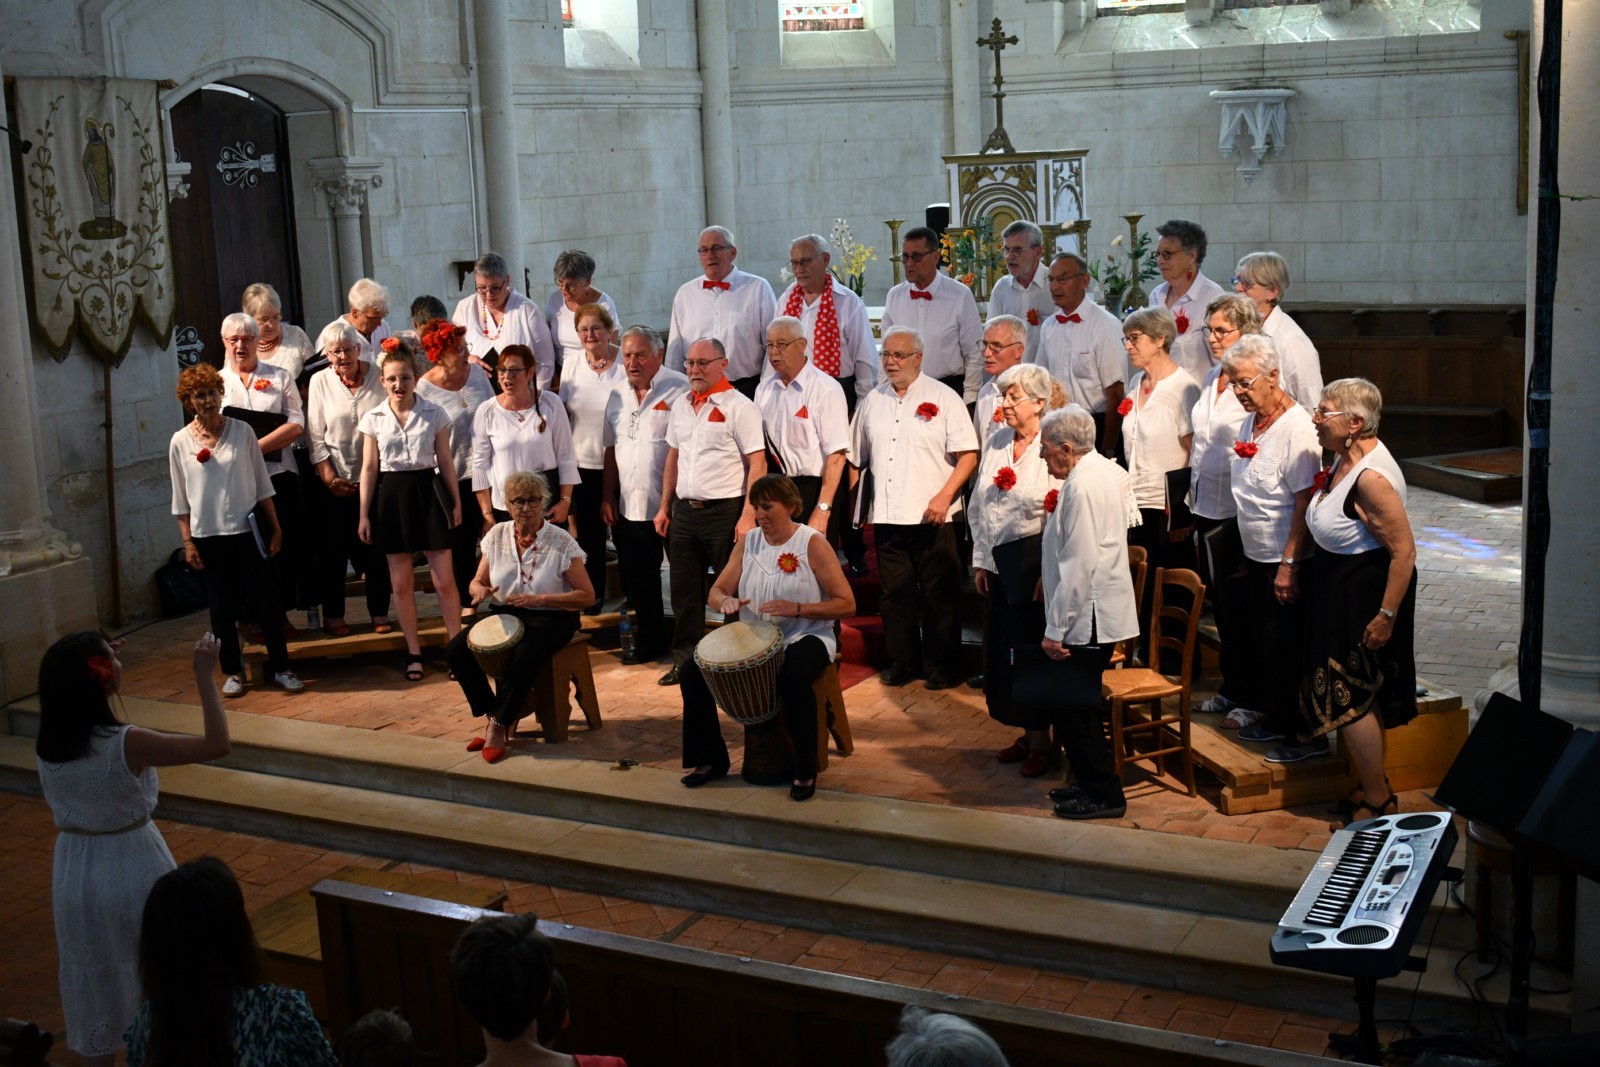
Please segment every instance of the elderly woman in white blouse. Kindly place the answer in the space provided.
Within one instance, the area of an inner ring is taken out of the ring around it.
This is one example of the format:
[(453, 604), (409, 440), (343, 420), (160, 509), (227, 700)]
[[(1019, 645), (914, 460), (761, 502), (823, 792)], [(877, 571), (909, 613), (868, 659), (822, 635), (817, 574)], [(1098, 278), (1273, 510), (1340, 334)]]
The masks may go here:
[(548, 387), (556, 370), (553, 345), (548, 325), (540, 308), (525, 295), (514, 289), (508, 264), (501, 255), (488, 251), (474, 265), (475, 292), (460, 301), (451, 317), (456, 324), (466, 328), (465, 340), (472, 359), (491, 372), (498, 366), (498, 356), (510, 345), (527, 346), (536, 360), (537, 384), (542, 389)]
[(494, 689), (467, 643), (468, 632), (462, 631), (447, 646), (446, 657), (475, 718), (485, 718), (484, 732), (468, 741), (468, 752), (481, 751), (486, 762), (497, 763), (505, 754), (510, 730), (514, 727), (541, 668), (569, 642), (579, 625), (578, 611), (593, 600), (582, 549), (567, 532), (543, 517), (551, 490), (541, 475), (521, 470), (506, 477), (501, 489), (511, 509), (512, 520), (496, 524), (482, 540), (482, 556), (468, 590), (480, 613), (513, 615), (523, 626), (521, 639), (513, 649), (501, 678)]
[[(836, 555), (823, 534), (796, 520), (803, 505), (799, 489), (787, 475), (769, 474), (754, 481), (747, 495), (757, 524), (736, 545), (707, 597), (707, 605), (727, 616), (737, 612), (744, 621), (765, 620), (778, 627), (786, 648), (777, 681), (779, 700), (793, 746), (791, 800), (804, 801), (814, 796), (817, 773), (817, 717), (813, 684), (838, 651), (833, 622), (855, 612), (855, 598)], [(680, 781), (693, 789), (727, 774), (731, 763), (719, 727), (713, 697), (694, 658), (679, 667), (683, 709), (683, 766), (692, 769)]]
[(1251, 252), (1239, 260), (1233, 280), (1235, 290), (1255, 303), (1261, 322), (1260, 332), (1273, 340), (1278, 356), (1282, 388), (1292, 396), (1297, 403), (1308, 411), (1315, 405), (1322, 389), (1320, 358), (1314, 344), (1305, 332), (1279, 305), (1291, 282), (1287, 262), (1276, 252)]
[(1193, 432), (1190, 415), (1200, 395), (1199, 384), (1171, 358), (1171, 350), (1178, 333), (1173, 315), (1164, 308), (1145, 308), (1129, 314), (1123, 321), (1124, 345), (1134, 372), (1121, 406), (1123, 442), (1142, 522), (1129, 536), (1129, 542), (1146, 548), (1149, 564), (1142, 603), (1150, 604), (1157, 568), (1192, 567), (1192, 554), (1184, 533), (1170, 530), (1169, 472), (1187, 471)]
[(359, 482), (364, 447), (358, 428), (362, 416), (386, 400), (377, 368), (361, 360), (360, 333), (341, 319), (323, 328), (317, 347), (330, 365), (312, 375), (307, 392), (307, 419), (311, 461), (328, 495), (323, 506), (323, 529), (318, 560), (322, 565), (316, 581), (320, 591), (323, 630), (336, 637), (350, 636), (351, 630), (345, 618), (345, 580), (347, 563), (365, 578), (366, 603), (376, 633), (393, 632), (388, 616), (391, 588), (386, 560), (359, 536)]
[[(1249, 651), (1253, 668), (1232, 682), (1240, 707), (1230, 713), (1240, 725), (1239, 739), (1256, 742), (1282, 741), (1290, 728), (1302, 669), (1303, 613), (1299, 572), (1310, 546), (1305, 517), (1321, 457), (1312, 418), (1280, 385), (1280, 371), (1273, 342), (1263, 335), (1248, 335), (1231, 346), (1222, 358), (1231, 388), (1247, 412), (1232, 450), (1230, 482), (1244, 554), (1244, 577), (1236, 586), (1235, 638)], [(1325, 745), (1295, 751), (1299, 759), (1326, 753)]]
[[(1219, 668), (1221, 679), (1216, 693), (1195, 709), (1207, 713), (1229, 713), (1237, 706), (1233, 683), (1252, 667), (1249, 648), (1238, 640), (1233, 617), (1234, 606), (1229, 598), (1236, 554), (1232, 551), (1237, 529), (1236, 509), (1231, 488), (1232, 448), (1247, 413), (1234, 393), (1221, 360), (1224, 350), (1245, 335), (1259, 333), (1259, 318), (1252, 302), (1237, 294), (1225, 294), (1207, 305), (1202, 331), (1213, 363), (1201, 383), (1199, 396), (1190, 415), (1194, 434), (1191, 445), (1189, 506), (1193, 522), (1191, 529), (1201, 575), (1213, 606), (1213, 617), (1220, 637)], [(1214, 555), (1221, 554), (1230, 574), (1214, 574)], [(1249, 724), (1229, 716), (1222, 723), (1227, 729)]]
[[(269, 670), (278, 686), (295, 693), (304, 686), (289, 670), (281, 607), (267, 557), (279, 553), (281, 536), (273, 503), (274, 492), (261, 451), (248, 425), (223, 415), (223, 381), (215, 368), (203, 363), (180, 373), (177, 389), (178, 400), (194, 413), (191, 421), (172, 436), (169, 447), (169, 468), (172, 484), (172, 514), (177, 518), (187, 563), (205, 576), (211, 629), (220, 641), (219, 662), (227, 677), (222, 690), (225, 696), (239, 696), (244, 690), (241, 651), (237, 623), (248, 605), (263, 622)], [(260, 515), (253, 528), (252, 513)]]
[(1054, 750), (1049, 737), (1051, 714), (1040, 709), (1019, 710), (1013, 704), (1011, 690), (1014, 649), (1036, 647), (1044, 633), (1044, 609), (1037, 598), (1046, 497), (1062, 483), (1048, 471), (1038, 441), (1041, 419), (1048, 410), (1065, 404), (1064, 392), (1043, 366), (1022, 363), (1005, 370), (994, 380), (1003, 424), (986, 438), (968, 510), (973, 546), (972, 559), (976, 591), (985, 598), (984, 685), (988, 714), (999, 722), (1026, 731), (1012, 745), (996, 754), (1000, 763), (1021, 763), (1021, 776), (1035, 779), (1049, 772)]
[[(424, 679), (415, 593), (413, 553), (423, 552), (429, 564), (446, 632), (453, 638), (461, 629), (460, 602), (452, 571), (448, 532), (462, 520), (451, 447), (449, 416), (436, 405), (416, 395), (416, 365), (409, 347), (398, 343), (381, 349), (377, 367), (387, 400), (365, 413), (357, 426), (363, 438), (358, 534), (385, 555), (407, 650), (404, 677), (412, 683)], [(435, 474), (444, 493), (435, 492)]]
[(282, 368), (297, 381), (307, 362), (313, 359), (317, 351), (304, 331), (299, 326), (283, 323), (281, 299), (272, 285), (264, 283), (254, 283), (245, 289), (241, 303), (242, 310), (256, 321), (259, 331), (257, 354), (259, 358)]
[[(417, 396), (438, 405), (450, 418), (451, 450), (462, 508), (462, 522), (452, 529), (450, 546), (457, 590), (466, 589), (477, 569), (477, 543), (484, 529), (483, 514), (472, 481), (473, 424), (477, 409), (495, 396), (494, 386), (485, 370), (469, 361), (464, 328), (438, 318), (425, 323), (420, 332), (421, 345), (430, 365), (417, 384)], [(464, 611), (471, 614), (468, 604), (463, 604)]]
[(1049, 792), (1056, 815), (1074, 820), (1123, 817), (1127, 806), (1101, 723), (1101, 678), (1116, 643), (1137, 635), (1139, 628), (1126, 549), (1127, 528), (1139, 519), (1130, 499), (1127, 472), (1096, 451), (1096, 429), (1091, 413), (1073, 403), (1044, 417), (1040, 432), (1044, 457), (1052, 477), (1064, 479), (1060, 492), (1047, 498), (1043, 545), (1042, 593), (1047, 619), (1041, 646), (1046, 661), (1029, 669), (1025, 687), (1019, 669), (1018, 700), (1054, 709), (1056, 737), (1063, 747), (1076, 782)]
[(554, 266), (555, 289), (548, 296), (544, 311), (556, 352), (555, 381), (564, 382), (568, 368), (573, 367), (582, 356), (586, 347), (578, 330), (577, 313), (589, 304), (601, 304), (615, 323), (620, 317), (612, 298), (592, 285), (597, 263), (589, 253), (576, 249), (566, 249), (557, 256)]
[(511, 345), (501, 352), (497, 372), (502, 390), (498, 396), (480, 405), (474, 416), (472, 435), (472, 464), (473, 484), (483, 518), (483, 531), (510, 519), (501, 487), (511, 473), (528, 469), (545, 477), (547, 485), (559, 486), (559, 492), (551, 501), (545, 518), (561, 526), (566, 522), (579, 476), (569, 419), (559, 397), (540, 387), (534, 374), (535, 356), (525, 345)]
[(607, 407), (617, 387), (626, 382), (626, 375), (619, 358), (615, 318), (603, 304), (593, 303), (581, 307), (573, 317), (583, 345), (581, 357), (565, 366), (559, 393), (568, 413), (579, 477), (573, 496), (571, 514), (578, 542), (587, 556), (587, 568), (598, 599), (588, 610), (596, 610), (604, 595), (606, 572), (606, 525), (601, 515), (604, 485), (604, 456)]

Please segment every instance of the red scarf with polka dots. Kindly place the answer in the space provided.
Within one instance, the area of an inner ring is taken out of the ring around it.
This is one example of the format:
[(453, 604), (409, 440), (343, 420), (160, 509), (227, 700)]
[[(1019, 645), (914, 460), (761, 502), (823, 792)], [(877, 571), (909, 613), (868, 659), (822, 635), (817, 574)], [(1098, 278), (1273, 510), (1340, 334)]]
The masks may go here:
[[(821, 293), (812, 346), (811, 359), (815, 366), (830, 377), (838, 378), (841, 370), (841, 340), (830, 280)], [(791, 293), (784, 312), (788, 317), (800, 318), (804, 309), (804, 288), (797, 284)]]

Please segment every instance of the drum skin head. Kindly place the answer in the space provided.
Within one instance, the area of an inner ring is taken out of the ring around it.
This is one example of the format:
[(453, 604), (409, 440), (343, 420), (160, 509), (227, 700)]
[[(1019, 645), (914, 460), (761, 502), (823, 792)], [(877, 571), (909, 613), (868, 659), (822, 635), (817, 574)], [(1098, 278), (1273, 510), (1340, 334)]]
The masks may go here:
[(744, 661), (756, 656), (771, 647), (777, 635), (777, 629), (773, 624), (763, 621), (751, 623), (737, 621), (722, 626), (706, 635), (697, 646), (696, 652), (701, 659), (711, 663), (732, 663)]
[(495, 648), (501, 646), (514, 637), (514, 631), (520, 634), (521, 626), (520, 621), (513, 616), (497, 615), (487, 616), (473, 625), (468, 635), (469, 647), (482, 648)]

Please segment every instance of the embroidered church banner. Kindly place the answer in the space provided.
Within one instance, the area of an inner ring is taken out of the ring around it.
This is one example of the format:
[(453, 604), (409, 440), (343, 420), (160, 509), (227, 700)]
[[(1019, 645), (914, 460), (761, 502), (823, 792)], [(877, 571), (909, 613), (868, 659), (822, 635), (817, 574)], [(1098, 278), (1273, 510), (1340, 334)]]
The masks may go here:
[(26, 235), (31, 261), (32, 314), (37, 332), (56, 361), (64, 360), (75, 335), (100, 358), (115, 365), (127, 354), (135, 324), (142, 321), (162, 346), (170, 341), (176, 302), (156, 82), (121, 79), (18, 79), (15, 86), (18, 124), (35, 146), (23, 159)]

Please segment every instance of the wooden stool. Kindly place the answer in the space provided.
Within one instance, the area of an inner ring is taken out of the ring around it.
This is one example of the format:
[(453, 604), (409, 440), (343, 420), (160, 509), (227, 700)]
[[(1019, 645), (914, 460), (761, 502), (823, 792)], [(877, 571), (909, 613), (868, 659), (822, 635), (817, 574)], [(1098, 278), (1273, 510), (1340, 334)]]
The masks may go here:
[[(741, 778), (753, 785), (787, 784), (793, 780), (793, 741), (784, 717), (780, 714), (767, 722), (745, 726)], [(841, 757), (853, 754), (853, 741), (847, 716), (836, 664), (830, 663), (814, 682), (817, 716), (817, 769), (819, 773), (829, 766), (829, 739), (831, 735)]]
[[(533, 714), (539, 723), (541, 736), (547, 744), (566, 743), (572, 712), (570, 698), (572, 686), (576, 685), (579, 703), (590, 731), (603, 727), (588, 652), (589, 634), (580, 631), (540, 669), (523, 709), (523, 715)], [(515, 738), (516, 730), (514, 726), (509, 735)]]
[[(1497, 873), (1510, 874), (1512, 870), (1512, 850), (1510, 841), (1489, 827), (1468, 821), (1468, 836), (1475, 867), (1472, 907), (1476, 925), (1476, 948), (1479, 961), (1489, 961), (1492, 941), (1492, 874)], [(1559, 878), (1558, 887), (1556, 965), (1564, 972), (1571, 973), (1574, 965), (1573, 933), (1576, 922), (1576, 876), (1556, 855), (1537, 849), (1533, 854), (1532, 871), (1535, 877), (1554, 875)]]
[(818, 722), (817, 735), (818, 750), (817, 767), (819, 772), (826, 769), (829, 763), (828, 741), (831, 736), (841, 756), (850, 756), (854, 749), (851, 731), (847, 716), (837, 664), (830, 662), (814, 683), (813, 690), (816, 697)]

